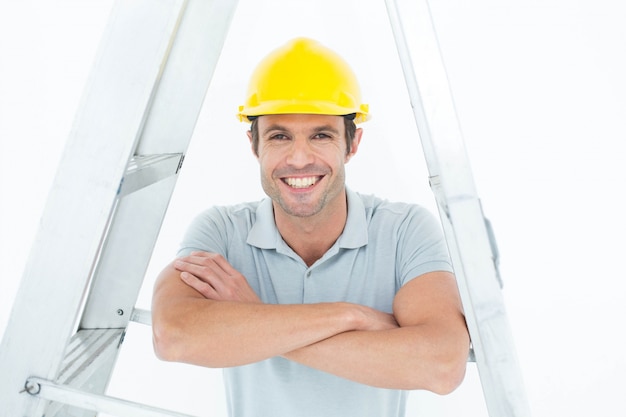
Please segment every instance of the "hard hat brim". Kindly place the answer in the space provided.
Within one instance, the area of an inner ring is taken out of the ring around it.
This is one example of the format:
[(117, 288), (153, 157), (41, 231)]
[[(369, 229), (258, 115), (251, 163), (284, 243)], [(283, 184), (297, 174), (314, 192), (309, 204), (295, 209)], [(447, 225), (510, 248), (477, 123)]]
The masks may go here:
[(310, 114), (329, 115), (344, 116), (350, 114), (356, 114), (355, 123), (360, 123), (368, 120), (372, 117), (368, 113), (368, 104), (363, 104), (358, 108), (352, 109), (326, 102), (299, 102), (296, 100), (274, 100), (265, 102), (253, 107), (240, 106), (239, 112), (237, 115), (238, 119), (243, 122), (250, 122), (247, 116), (254, 117), (271, 114)]

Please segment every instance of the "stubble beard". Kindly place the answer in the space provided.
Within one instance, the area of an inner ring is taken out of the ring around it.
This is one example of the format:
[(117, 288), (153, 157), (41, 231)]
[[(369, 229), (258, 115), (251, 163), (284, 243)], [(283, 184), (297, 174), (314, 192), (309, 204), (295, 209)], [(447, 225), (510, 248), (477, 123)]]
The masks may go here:
[[(338, 176), (334, 178), (333, 184), (330, 188), (326, 188), (318, 198), (306, 192), (300, 195), (294, 194), (288, 196), (294, 201), (286, 201), (280, 191), (280, 185), (274, 183), (273, 177), (268, 178), (264, 175), (261, 176), (262, 180), (262, 187), (267, 195), (271, 198), (275, 206), (278, 205), (286, 215), (302, 218), (310, 217), (320, 213), (329, 203), (333, 199), (343, 190), (343, 186), (345, 182), (345, 172), (340, 172)], [(310, 200), (317, 198), (316, 202)], [(280, 178), (275, 180), (281, 182)]]

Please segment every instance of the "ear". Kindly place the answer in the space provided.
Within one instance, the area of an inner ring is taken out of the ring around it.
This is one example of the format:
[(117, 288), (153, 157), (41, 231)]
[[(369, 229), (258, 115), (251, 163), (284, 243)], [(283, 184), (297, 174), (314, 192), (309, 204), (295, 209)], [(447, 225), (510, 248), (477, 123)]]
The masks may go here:
[(353, 138), (350, 151), (347, 154), (345, 158), (345, 163), (349, 162), (350, 159), (357, 153), (361, 140), (363, 132), (362, 128), (357, 128), (355, 132), (354, 138)]
[(252, 141), (252, 133), (249, 129), (246, 133), (248, 137), (250, 144), (253, 155), (258, 159), (258, 155), (257, 152), (255, 152)]

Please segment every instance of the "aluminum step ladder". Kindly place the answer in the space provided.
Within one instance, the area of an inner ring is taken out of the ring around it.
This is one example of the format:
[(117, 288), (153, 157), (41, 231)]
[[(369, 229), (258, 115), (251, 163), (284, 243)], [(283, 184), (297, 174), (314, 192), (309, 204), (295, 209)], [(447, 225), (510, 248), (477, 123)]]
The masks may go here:
[[(134, 306), (205, 95), (238, 2), (218, 0), (120, 0), (115, 4), (51, 191), (0, 348), (0, 407), (7, 416), (94, 416), (101, 412), (119, 416), (184, 416), (177, 413), (104, 395), (130, 320), (150, 325), (150, 312), (138, 310)], [(433, 189), (454, 264), (489, 416), (530, 416), (529, 410), (500, 291), (495, 246), (484, 219), (471, 174), (426, 0), (387, 0), (387, 8), (420, 135)]]

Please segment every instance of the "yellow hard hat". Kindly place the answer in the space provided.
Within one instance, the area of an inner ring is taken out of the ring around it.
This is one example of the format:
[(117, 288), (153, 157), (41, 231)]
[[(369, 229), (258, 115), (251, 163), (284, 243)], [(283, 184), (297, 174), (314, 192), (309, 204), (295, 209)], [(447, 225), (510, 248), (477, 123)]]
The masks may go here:
[(343, 115), (355, 114), (355, 123), (363, 122), (369, 119), (369, 106), (362, 103), (359, 85), (355, 75), (347, 63), (338, 54), (317, 42), (307, 38), (296, 38), (273, 51), (260, 62), (252, 74), (248, 88), (245, 104), (239, 107), (238, 117), (240, 121), (250, 122), (248, 117), (272, 114), (310, 114)]

